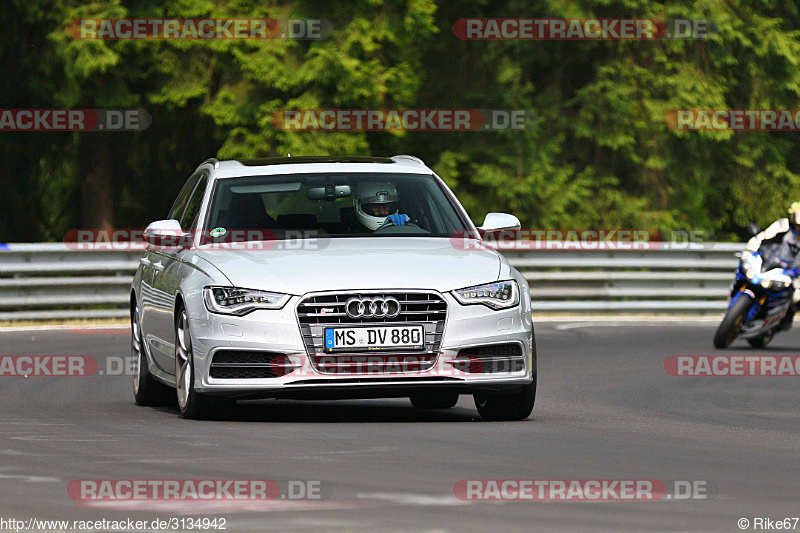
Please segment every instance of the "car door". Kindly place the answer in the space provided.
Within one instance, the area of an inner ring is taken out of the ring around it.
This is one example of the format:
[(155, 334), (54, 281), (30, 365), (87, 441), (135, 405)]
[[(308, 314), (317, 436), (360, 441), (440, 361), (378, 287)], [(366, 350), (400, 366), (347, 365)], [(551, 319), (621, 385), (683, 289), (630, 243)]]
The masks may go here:
[[(161, 369), (171, 373), (172, 350), (173, 334), (172, 330), (165, 333), (162, 324), (167, 316), (171, 317), (172, 309), (172, 302), (167, 294), (161, 288), (165, 257), (158, 251), (158, 247), (148, 246), (148, 250), (141, 261), (143, 266), (141, 290), (142, 298), (141, 319), (143, 338), (155, 362)], [(199, 173), (190, 177), (178, 195), (171, 209), (167, 218), (179, 220), (184, 212), (200, 178)]]
[[(170, 373), (174, 373), (174, 335), (175, 331), (174, 316), (174, 310), (177, 293), (183, 279), (190, 274), (194, 268), (188, 261), (195, 251), (182, 247), (171, 247), (158, 250), (156, 254), (158, 262), (153, 264), (154, 272), (153, 287), (160, 296), (160, 300), (163, 305), (156, 315), (156, 326), (157, 335), (165, 341), (160, 344), (161, 355), (164, 359), (165, 370)], [(194, 236), (199, 224), (198, 217), (207, 186), (208, 177), (205, 171), (201, 171), (198, 175), (197, 182), (183, 210), (177, 217), (184, 232), (189, 232)]]

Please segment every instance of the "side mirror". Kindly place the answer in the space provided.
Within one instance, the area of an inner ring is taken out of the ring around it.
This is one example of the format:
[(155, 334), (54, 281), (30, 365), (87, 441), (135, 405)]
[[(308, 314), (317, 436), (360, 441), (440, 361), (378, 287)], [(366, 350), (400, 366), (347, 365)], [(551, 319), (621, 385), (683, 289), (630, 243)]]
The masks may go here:
[(747, 228), (751, 235), (756, 235), (761, 232), (761, 230), (758, 225), (754, 224), (756, 223), (750, 222), (752, 223), (749, 223)]
[(183, 232), (178, 221), (173, 219), (155, 221), (146, 227), (143, 235), (145, 240), (151, 245), (163, 247), (178, 247), (187, 248), (191, 246), (191, 234)]
[(520, 230), (521, 224), (518, 218), (510, 214), (493, 212), (487, 214), (481, 227), (477, 228), (482, 232), (494, 232), (508, 230)]

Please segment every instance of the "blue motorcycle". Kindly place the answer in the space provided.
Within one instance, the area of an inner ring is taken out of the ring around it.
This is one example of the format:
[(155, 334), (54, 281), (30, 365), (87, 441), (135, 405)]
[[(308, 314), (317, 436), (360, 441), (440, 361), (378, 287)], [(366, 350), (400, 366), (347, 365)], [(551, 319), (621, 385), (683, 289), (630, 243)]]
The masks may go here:
[(770, 246), (764, 246), (759, 252), (753, 253), (745, 251), (740, 254), (740, 261), (735, 280), (732, 286), (729, 305), (725, 316), (714, 337), (714, 346), (719, 349), (728, 348), (738, 336), (747, 340), (751, 346), (758, 348), (766, 346), (777, 332), (790, 328), (794, 313), (790, 311), (792, 307), (793, 284), (792, 279), (786, 272), (772, 257)]

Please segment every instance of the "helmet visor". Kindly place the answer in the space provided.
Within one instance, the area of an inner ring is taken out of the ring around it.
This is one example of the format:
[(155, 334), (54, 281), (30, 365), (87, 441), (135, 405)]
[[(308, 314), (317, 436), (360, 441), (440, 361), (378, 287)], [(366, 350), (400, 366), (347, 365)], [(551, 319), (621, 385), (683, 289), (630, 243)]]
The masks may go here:
[(362, 210), (368, 215), (376, 217), (385, 217), (394, 213), (397, 211), (397, 202), (387, 202), (385, 203), (366, 203), (362, 205)]

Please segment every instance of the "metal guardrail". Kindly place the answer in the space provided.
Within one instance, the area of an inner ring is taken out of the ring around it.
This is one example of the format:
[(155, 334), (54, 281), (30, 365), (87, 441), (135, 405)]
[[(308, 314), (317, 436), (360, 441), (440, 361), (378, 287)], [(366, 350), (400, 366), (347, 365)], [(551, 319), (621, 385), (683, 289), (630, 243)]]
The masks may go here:
[[(530, 281), (535, 312), (600, 313), (719, 313), (725, 310), (727, 294), (737, 263), (734, 253), (743, 249), (744, 243), (706, 243), (679, 249), (668, 247), (644, 250), (611, 249), (579, 250), (555, 246), (537, 250), (500, 250)], [(0, 244), (0, 320), (30, 320), (126, 317), (130, 282), (142, 255), (142, 249), (75, 251), (60, 243)]]
[(81, 251), (72, 250), (63, 243), (22, 243), (4, 245), (0, 250), (0, 320), (37, 320), (83, 318), (111, 318), (128, 316), (128, 295), (133, 274), (138, 266), (142, 250), (103, 250)]
[(509, 260), (530, 282), (533, 301), (534, 312), (665, 313), (721, 313), (726, 309), (728, 293), (738, 261), (734, 254), (744, 249), (744, 243), (707, 243), (679, 248), (667, 246), (645, 250), (579, 250), (557, 249), (530, 251), (511, 250), (502, 252)]

